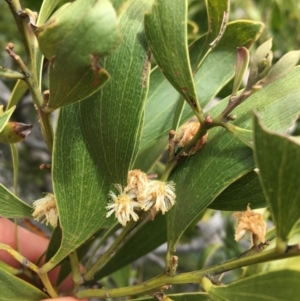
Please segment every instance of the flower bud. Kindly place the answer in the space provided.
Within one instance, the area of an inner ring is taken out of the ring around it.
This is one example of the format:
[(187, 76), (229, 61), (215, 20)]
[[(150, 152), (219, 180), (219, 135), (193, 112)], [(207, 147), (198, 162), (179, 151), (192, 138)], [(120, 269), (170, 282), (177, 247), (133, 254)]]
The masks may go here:
[(31, 132), (32, 125), (15, 122), (8, 122), (0, 133), (0, 143), (12, 144), (20, 142)]

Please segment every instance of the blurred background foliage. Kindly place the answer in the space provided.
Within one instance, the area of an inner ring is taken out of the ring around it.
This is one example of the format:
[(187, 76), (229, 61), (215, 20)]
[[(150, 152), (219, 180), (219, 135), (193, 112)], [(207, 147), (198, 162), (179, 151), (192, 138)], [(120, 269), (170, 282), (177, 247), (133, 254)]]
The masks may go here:
[[(178, 248), (178, 254), (180, 261), (178, 272), (195, 270), (233, 257), (245, 250), (249, 243), (239, 244), (234, 241), (234, 222), (231, 217), (231, 212), (220, 212), (212, 210), (207, 210), (199, 223), (189, 228), (184, 235)], [(240, 19), (246, 19), (264, 22), (266, 27), (260, 39), (258, 45), (271, 37), (273, 38), (273, 49), (275, 61), (288, 51), (300, 49), (300, 1), (296, 0), (231, 0), (230, 21)], [(13, 116), (13, 120), (34, 125), (32, 133), (22, 142), (18, 144), (20, 156), (19, 185), (19, 194), (20, 198), (30, 203), (35, 200), (41, 198), (42, 193), (51, 191), (51, 175), (49, 170), (40, 170), (39, 166), (43, 163), (50, 163), (50, 156), (42, 139), (30, 95), (26, 94), (19, 104)], [(107, 286), (126, 285), (155, 276), (163, 271), (166, 246), (164, 244), (152, 253), (138, 260), (134, 265), (134, 269), (126, 267), (114, 273), (112, 277), (103, 280), (103, 285)], [(4, 50), (8, 42), (14, 43), (16, 52), (24, 58), (24, 51), (16, 26), (5, 1), (0, 1), (0, 65), (10, 68), (15, 68), (12, 61)], [(207, 32), (207, 19), (205, 1), (189, 0), (189, 17), (188, 30), (190, 42)], [(12, 166), (9, 146), (0, 143), (0, 182), (12, 190), (13, 186)], [(6, 106), (15, 82), (0, 78), (0, 105)], [(34, 11), (38, 11), (43, 0), (20, 0), (23, 9), (27, 7)], [(221, 99), (230, 94), (232, 82), (221, 90), (217, 97)], [(226, 282), (237, 276), (242, 271), (235, 271), (221, 280)], [(184, 291), (195, 290), (195, 285), (190, 285)], [(300, 135), (300, 125), (293, 130)], [(181, 286), (177, 286), (175, 291), (182, 291)], [(252, 52), (257, 45), (254, 45), (251, 50)]]

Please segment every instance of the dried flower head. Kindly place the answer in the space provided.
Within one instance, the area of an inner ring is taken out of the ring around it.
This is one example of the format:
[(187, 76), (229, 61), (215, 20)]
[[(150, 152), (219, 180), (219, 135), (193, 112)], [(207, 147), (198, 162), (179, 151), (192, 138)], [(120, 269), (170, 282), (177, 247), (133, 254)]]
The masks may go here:
[(137, 197), (136, 196), (135, 192), (132, 190), (127, 191), (123, 190), (121, 185), (116, 183), (115, 187), (116, 187), (120, 194), (117, 196), (114, 192), (110, 191), (109, 194), (111, 201), (106, 207), (108, 211), (106, 215), (106, 217), (108, 217), (115, 213), (115, 216), (122, 225), (122, 226), (126, 226), (127, 222), (130, 221), (131, 217), (134, 221), (138, 221), (139, 217), (134, 210), (138, 208), (140, 208), (140, 204), (133, 200)]
[(235, 233), (235, 240), (238, 241), (248, 232), (252, 233), (253, 244), (256, 245), (259, 239), (261, 242), (265, 242), (266, 226), (266, 224), (264, 220), (262, 215), (251, 210), (249, 204), (247, 207), (247, 211), (243, 212), (237, 212), (233, 214), (233, 218), (234, 216), (238, 221), (237, 227)]
[[(176, 134), (174, 141), (177, 143), (179, 147), (183, 147), (185, 146), (191, 141), (198, 131), (200, 127), (200, 123), (198, 122), (190, 122), (182, 127)], [(193, 148), (191, 148), (189, 152), (183, 154), (189, 156), (194, 154), (203, 147), (207, 139), (208, 133), (207, 133), (199, 139), (196, 144)]]
[(200, 125), (200, 123), (198, 122), (190, 122), (182, 127), (176, 134), (175, 138), (175, 142), (178, 143), (178, 146), (183, 147), (189, 143), (195, 135), (199, 129)]
[(138, 169), (136, 169), (128, 172), (127, 185), (124, 190), (127, 191), (133, 190), (136, 194), (138, 200), (144, 199), (146, 195), (145, 195), (148, 182), (148, 178), (146, 174), (140, 170)]
[(203, 146), (206, 142), (208, 135), (208, 133), (207, 133), (199, 139), (194, 147), (190, 149), (187, 155), (189, 156), (194, 154), (203, 147)]
[(163, 214), (172, 208), (172, 207), (175, 203), (176, 196), (175, 191), (175, 184), (172, 182), (165, 182), (157, 180), (153, 180), (148, 182), (146, 193), (146, 197), (144, 199), (140, 200), (139, 201), (142, 209), (146, 211), (150, 209), (153, 205), (157, 211), (161, 210)]
[(50, 193), (48, 193), (44, 198), (34, 201), (33, 204), (34, 211), (31, 215), (35, 218), (34, 219), (42, 222), (46, 222), (46, 224), (50, 223), (51, 226), (56, 227), (57, 225), (58, 217), (58, 213), (56, 204), (56, 200), (54, 195)]

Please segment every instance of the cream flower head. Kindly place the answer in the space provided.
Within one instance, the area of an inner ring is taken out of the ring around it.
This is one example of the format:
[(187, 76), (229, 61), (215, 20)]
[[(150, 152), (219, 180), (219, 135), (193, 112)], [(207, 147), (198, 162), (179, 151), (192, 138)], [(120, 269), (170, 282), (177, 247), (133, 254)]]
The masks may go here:
[(140, 208), (140, 204), (133, 200), (137, 197), (136, 196), (135, 192), (131, 190), (127, 191), (128, 192), (123, 191), (122, 187), (119, 183), (115, 185), (120, 194), (117, 196), (114, 192), (110, 191), (109, 194), (111, 201), (106, 207), (108, 211), (106, 215), (106, 217), (108, 217), (115, 213), (115, 216), (122, 225), (122, 226), (126, 226), (127, 222), (129, 222), (131, 218), (135, 221), (139, 220), (139, 216), (133, 211), (137, 208)]
[(140, 200), (139, 200), (141, 207), (141, 209), (145, 211), (149, 210), (153, 205), (157, 211), (161, 210), (163, 214), (172, 208), (175, 203), (176, 196), (175, 191), (175, 184), (172, 182), (165, 182), (157, 180), (153, 180), (148, 182), (146, 193), (146, 197), (144, 199)]
[(57, 225), (58, 217), (58, 213), (56, 204), (56, 200), (54, 195), (50, 193), (48, 193), (44, 198), (37, 200), (33, 203), (34, 213), (33, 211), (32, 215), (36, 221), (46, 222), (46, 224), (50, 223), (51, 226), (56, 227)]
[(238, 241), (249, 231), (252, 235), (252, 243), (257, 246), (257, 241), (259, 240), (264, 243), (265, 241), (266, 228), (266, 224), (262, 215), (251, 210), (249, 204), (247, 207), (247, 211), (243, 212), (237, 212), (232, 215), (234, 217), (238, 220), (238, 223), (235, 232), (235, 240)]
[(132, 219), (136, 221), (140, 218), (136, 211), (137, 210), (149, 211), (147, 210), (151, 209), (158, 211), (161, 210), (163, 214), (172, 208), (175, 203), (176, 196), (175, 191), (175, 184), (172, 182), (166, 182), (155, 180), (150, 180), (146, 174), (140, 170), (136, 169), (128, 172), (127, 185), (124, 190), (120, 184), (115, 184), (115, 186), (119, 192), (117, 196), (112, 190), (108, 193), (111, 200), (106, 207), (107, 211), (106, 217), (110, 217), (114, 213), (119, 222), (124, 226)]

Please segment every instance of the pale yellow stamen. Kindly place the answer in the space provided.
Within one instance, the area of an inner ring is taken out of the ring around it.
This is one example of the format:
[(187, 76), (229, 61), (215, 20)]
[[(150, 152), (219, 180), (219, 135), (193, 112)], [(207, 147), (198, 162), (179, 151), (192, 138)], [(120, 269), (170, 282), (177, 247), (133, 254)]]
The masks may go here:
[(149, 210), (153, 205), (157, 211), (161, 210), (163, 215), (164, 214), (172, 208), (175, 203), (176, 195), (174, 191), (175, 191), (175, 184), (172, 182), (166, 182), (155, 180), (153, 181), (149, 181), (147, 188), (146, 198), (140, 201), (141, 207), (145, 211)]
[(122, 226), (126, 226), (127, 222), (129, 222), (131, 218), (135, 221), (136, 221), (140, 218), (139, 217), (134, 210), (140, 208), (139, 202), (133, 201), (136, 196), (134, 192), (133, 191), (129, 191), (127, 192), (123, 191), (121, 185), (117, 184), (116, 183), (116, 187), (120, 193), (118, 196), (113, 192), (111, 191), (110, 190), (109, 195), (112, 201), (106, 206), (107, 211), (106, 217), (108, 217), (115, 213), (115, 216), (122, 225)]

